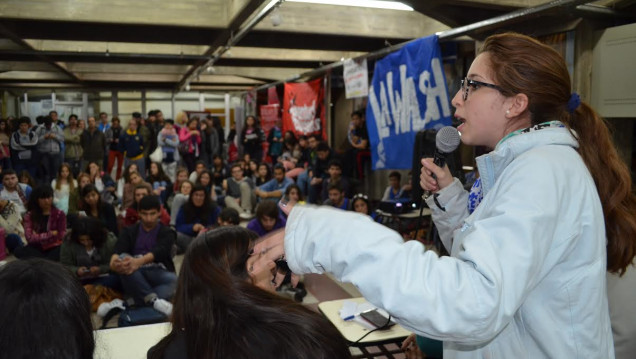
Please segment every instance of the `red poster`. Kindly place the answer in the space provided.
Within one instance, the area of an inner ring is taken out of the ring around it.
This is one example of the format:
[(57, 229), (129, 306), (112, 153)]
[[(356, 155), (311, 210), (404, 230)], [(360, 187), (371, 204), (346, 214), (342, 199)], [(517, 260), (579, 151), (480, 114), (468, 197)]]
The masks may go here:
[[(265, 133), (266, 139), (269, 134), (270, 130), (274, 127), (279, 119), (279, 104), (272, 104), (268, 105), (260, 105), (260, 112), (261, 128)], [(263, 153), (267, 154), (268, 152), (269, 144), (266, 140), (263, 143)]]
[(283, 132), (290, 130), (297, 135), (307, 135), (316, 133), (320, 133), (325, 140), (326, 138), (326, 120), (324, 108), (324, 92), (321, 78), (304, 83), (285, 83), (284, 92)]

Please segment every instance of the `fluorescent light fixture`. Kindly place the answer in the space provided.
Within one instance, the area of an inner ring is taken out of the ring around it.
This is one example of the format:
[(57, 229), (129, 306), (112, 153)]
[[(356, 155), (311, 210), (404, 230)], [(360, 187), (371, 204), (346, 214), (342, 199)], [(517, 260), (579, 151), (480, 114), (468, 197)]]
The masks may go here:
[(413, 11), (413, 8), (400, 2), (389, 1), (373, 0), (285, 0), (288, 2), (293, 2), (310, 3), (319, 4), (334, 5), (351, 6), (373, 8), (387, 9), (398, 10)]

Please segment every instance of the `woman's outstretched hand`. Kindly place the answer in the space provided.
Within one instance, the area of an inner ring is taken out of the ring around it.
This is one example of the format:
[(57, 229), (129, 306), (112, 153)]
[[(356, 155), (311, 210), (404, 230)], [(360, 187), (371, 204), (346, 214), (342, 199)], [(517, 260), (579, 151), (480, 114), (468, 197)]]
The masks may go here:
[[(248, 271), (253, 272), (259, 272), (271, 267), (276, 261), (285, 260), (284, 242), (285, 232), (283, 228), (282, 230), (275, 231), (265, 236), (254, 246), (252, 255), (250, 257), (247, 262)], [(275, 287), (279, 287), (282, 283), (287, 273), (283, 272), (279, 268), (276, 272), (273, 279)], [(299, 281), (299, 277), (292, 273), (291, 278), (292, 285), (295, 287)]]

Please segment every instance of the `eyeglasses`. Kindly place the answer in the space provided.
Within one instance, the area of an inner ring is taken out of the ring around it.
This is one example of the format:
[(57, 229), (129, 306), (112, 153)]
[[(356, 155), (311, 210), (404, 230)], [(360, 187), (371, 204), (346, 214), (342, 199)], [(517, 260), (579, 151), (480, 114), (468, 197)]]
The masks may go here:
[(470, 87), (472, 87), (474, 91), (475, 90), (476, 90), (481, 86), (492, 88), (498, 91), (503, 93), (504, 91), (502, 88), (496, 85), (482, 82), (466, 78), (465, 78), (461, 80), (461, 88), (463, 92), (463, 101), (466, 101), (468, 97)]

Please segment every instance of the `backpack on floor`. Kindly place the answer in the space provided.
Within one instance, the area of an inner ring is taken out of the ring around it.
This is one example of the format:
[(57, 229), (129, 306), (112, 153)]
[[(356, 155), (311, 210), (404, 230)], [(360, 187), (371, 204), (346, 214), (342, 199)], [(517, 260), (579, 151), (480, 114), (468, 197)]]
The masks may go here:
[(123, 327), (141, 325), (159, 323), (168, 321), (168, 317), (164, 314), (155, 310), (154, 308), (150, 307), (131, 307), (121, 312), (118, 322), (118, 327)]

